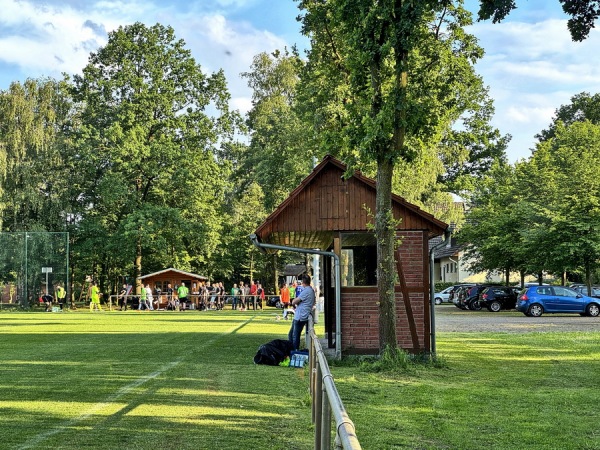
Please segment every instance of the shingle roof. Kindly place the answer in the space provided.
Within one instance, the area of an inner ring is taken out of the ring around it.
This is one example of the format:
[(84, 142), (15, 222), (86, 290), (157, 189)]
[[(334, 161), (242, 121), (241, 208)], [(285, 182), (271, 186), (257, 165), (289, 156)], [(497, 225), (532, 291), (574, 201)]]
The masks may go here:
[(168, 268), (163, 270), (142, 276), (138, 278), (142, 280), (146, 278), (151, 277), (162, 274), (168, 272), (175, 272), (185, 276), (194, 278), (202, 280), (208, 280), (208, 277), (201, 275), (196, 274), (187, 272), (172, 268)]

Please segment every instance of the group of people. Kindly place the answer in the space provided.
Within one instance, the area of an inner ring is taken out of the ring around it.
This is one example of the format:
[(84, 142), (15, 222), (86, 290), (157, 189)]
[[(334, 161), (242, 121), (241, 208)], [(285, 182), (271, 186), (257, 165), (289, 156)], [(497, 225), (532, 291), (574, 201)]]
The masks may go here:
[[(167, 299), (167, 310), (185, 310), (188, 304), (189, 288), (183, 283), (175, 288), (169, 283), (164, 294)], [(158, 309), (159, 300), (161, 293), (160, 289), (153, 291), (148, 282), (140, 287), (140, 291), (138, 305), (137, 309), (140, 311), (144, 310), (151, 311)], [(129, 294), (131, 287), (124, 283), (117, 297), (117, 301), (120, 311), (126, 311), (131, 297)]]
[(294, 315), (296, 307), (293, 303), (293, 300), (300, 295), (301, 291), (303, 290), (303, 286), (301, 282), (294, 281), (290, 286), (285, 282), (281, 285), (280, 290), (280, 298), (281, 306), (283, 310), (283, 319), (288, 320), (289, 314)]
[[(299, 347), (302, 330), (307, 326), (309, 317), (314, 309), (316, 297), (309, 275), (303, 274), (299, 284), (295, 282), (290, 286), (285, 283), (280, 288), (280, 299), (283, 310), (283, 316), (286, 321), (289, 314), (293, 314), (292, 324), (288, 334), (288, 338), (296, 351)], [(248, 286), (241, 280), (239, 284), (234, 284), (231, 290), (232, 310), (239, 309), (244, 312), (249, 306), (262, 308), (262, 302), (266, 296), (261, 283), (250, 282)], [(192, 294), (198, 297), (198, 309), (224, 309), (225, 289), (222, 282), (217, 282), (212, 285), (208, 282), (199, 286), (194, 283)], [(189, 289), (184, 282), (174, 288), (168, 283), (165, 294), (167, 298), (167, 310), (184, 310), (190, 306)], [(154, 311), (154, 293), (151, 286), (147, 284), (141, 288), (138, 310)], [(90, 311), (101, 310), (100, 301), (101, 294), (96, 282), (92, 282), (88, 292), (90, 300)], [(124, 312), (127, 308), (130, 287), (124, 284), (118, 296), (119, 307)], [(55, 287), (56, 298), (61, 310), (66, 297), (66, 290), (60, 284)], [(52, 311), (53, 298), (46, 289), (41, 297), (41, 301), (46, 305), (46, 311)]]
[(244, 311), (248, 309), (263, 308), (263, 302), (265, 299), (265, 292), (261, 283), (252, 281), (248, 284), (244, 284), (244, 282), (240, 280), (239, 287), (235, 283), (231, 290), (232, 305), (231, 309), (234, 310), (238, 309), (238, 305), (240, 311)]
[(62, 285), (59, 284), (55, 287), (54, 291), (56, 299), (49, 293), (47, 289), (44, 289), (40, 300), (45, 306), (45, 312), (52, 312), (53, 304), (55, 300), (58, 304), (61, 311), (63, 310), (63, 306), (66, 298), (66, 291)]
[[(223, 282), (192, 283), (191, 292), (184, 282), (174, 287), (169, 283), (164, 291), (157, 289), (153, 290), (149, 284), (143, 285), (140, 290), (138, 310), (154, 311), (162, 301), (166, 301), (166, 310), (181, 311), (188, 309), (209, 310), (222, 310), (225, 306), (227, 295)], [(258, 282), (251, 281), (247, 286), (242, 280), (239, 284), (234, 284), (230, 292), (231, 309), (244, 311), (250, 308), (262, 308), (265, 293), (262, 285)], [(117, 297), (119, 310), (123, 311), (132, 306), (130, 300), (133, 296), (129, 295), (130, 286), (124, 284)], [(94, 296), (90, 292), (90, 297), (93, 303)]]

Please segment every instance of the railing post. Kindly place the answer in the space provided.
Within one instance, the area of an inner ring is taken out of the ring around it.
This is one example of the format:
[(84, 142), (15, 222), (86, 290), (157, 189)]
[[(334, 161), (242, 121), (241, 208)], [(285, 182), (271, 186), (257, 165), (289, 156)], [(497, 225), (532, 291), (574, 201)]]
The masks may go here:
[(309, 318), (308, 331), (310, 335), (309, 347), (310, 387), (313, 425), (315, 425), (314, 448), (318, 450), (327, 450), (331, 449), (332, 419), (332, 413), (335, 417), (336, 435), (335, 443), (336, 447), (348, 450), (360, 450), (361, 448), (355, 433), (354, 425), (348, 416), (335, 386), (332, 375), (319, 340), (314, 331), (313, 321)]
[(322, 437), (323, 431), (322, 427), (323, 405), (322, 401), (323, 393), (322, 374), (319, 366), (317, 364), (316, 373), (316, 380), (314, 392), (314, 396), (312, 397), (312, 401), (314, 413), (314, 417), (313, 422), (315, 426), (315, 433), (314, 446), (315, 450), (320, 450), (324, 447), (321, 447)]
[[(315, 397), (316, 392), (315, 390), (317, 375), (317, 369), (318, 365), (315, 364), (316, 360), (315, 355), (315, 351), (314, 340), (309, 348), (309, 358), (310, 380), (310, 385), (309, 387), (311, 399)], [(311, 418), (313, 425), (315, 422), (315, 418), (316, 414), (315, 403), (311, 401)]]
[(331, 410), (329, 400), (326, 389), (322, 388), (322, 402), (321, 429), (321, 449), (331, 449)]

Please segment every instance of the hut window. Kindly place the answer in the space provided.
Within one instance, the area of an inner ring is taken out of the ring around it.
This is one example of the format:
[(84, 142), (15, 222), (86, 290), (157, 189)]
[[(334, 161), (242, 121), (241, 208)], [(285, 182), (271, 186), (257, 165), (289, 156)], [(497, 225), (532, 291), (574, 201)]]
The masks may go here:
[(376, 264), (377, 258), (376, 251), (376, 247), (362, 247), (343, 248), (341, 256), (341, 285), (350, 287), (353, 286), (376, 286)]
[(377, 259), (376, 240), (373, 233), (342, 233), (341, 238), (341, 285), (350, 287), (353, 286), (376, 286), (376, 269)]

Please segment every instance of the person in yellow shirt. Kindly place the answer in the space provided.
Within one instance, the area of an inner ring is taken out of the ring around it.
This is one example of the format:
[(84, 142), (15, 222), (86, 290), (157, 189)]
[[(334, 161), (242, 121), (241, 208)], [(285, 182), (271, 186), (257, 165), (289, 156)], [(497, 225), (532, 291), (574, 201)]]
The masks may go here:
[(56, 287), (55, 291), (55, 295), (58, 303), (61, 310), (63, 310), (63, 306), (66, 296), (66, 292), (62, 285), (58, 284)]
[(90, 300), (91, 298), (90, 305), (90, 311), (93, 311), (96, 307), (99, 311), (103, 311), (102, 310), (100, 303), (100, 292), (96, 282), (93, 282), (90, 288), (89, 292)]

